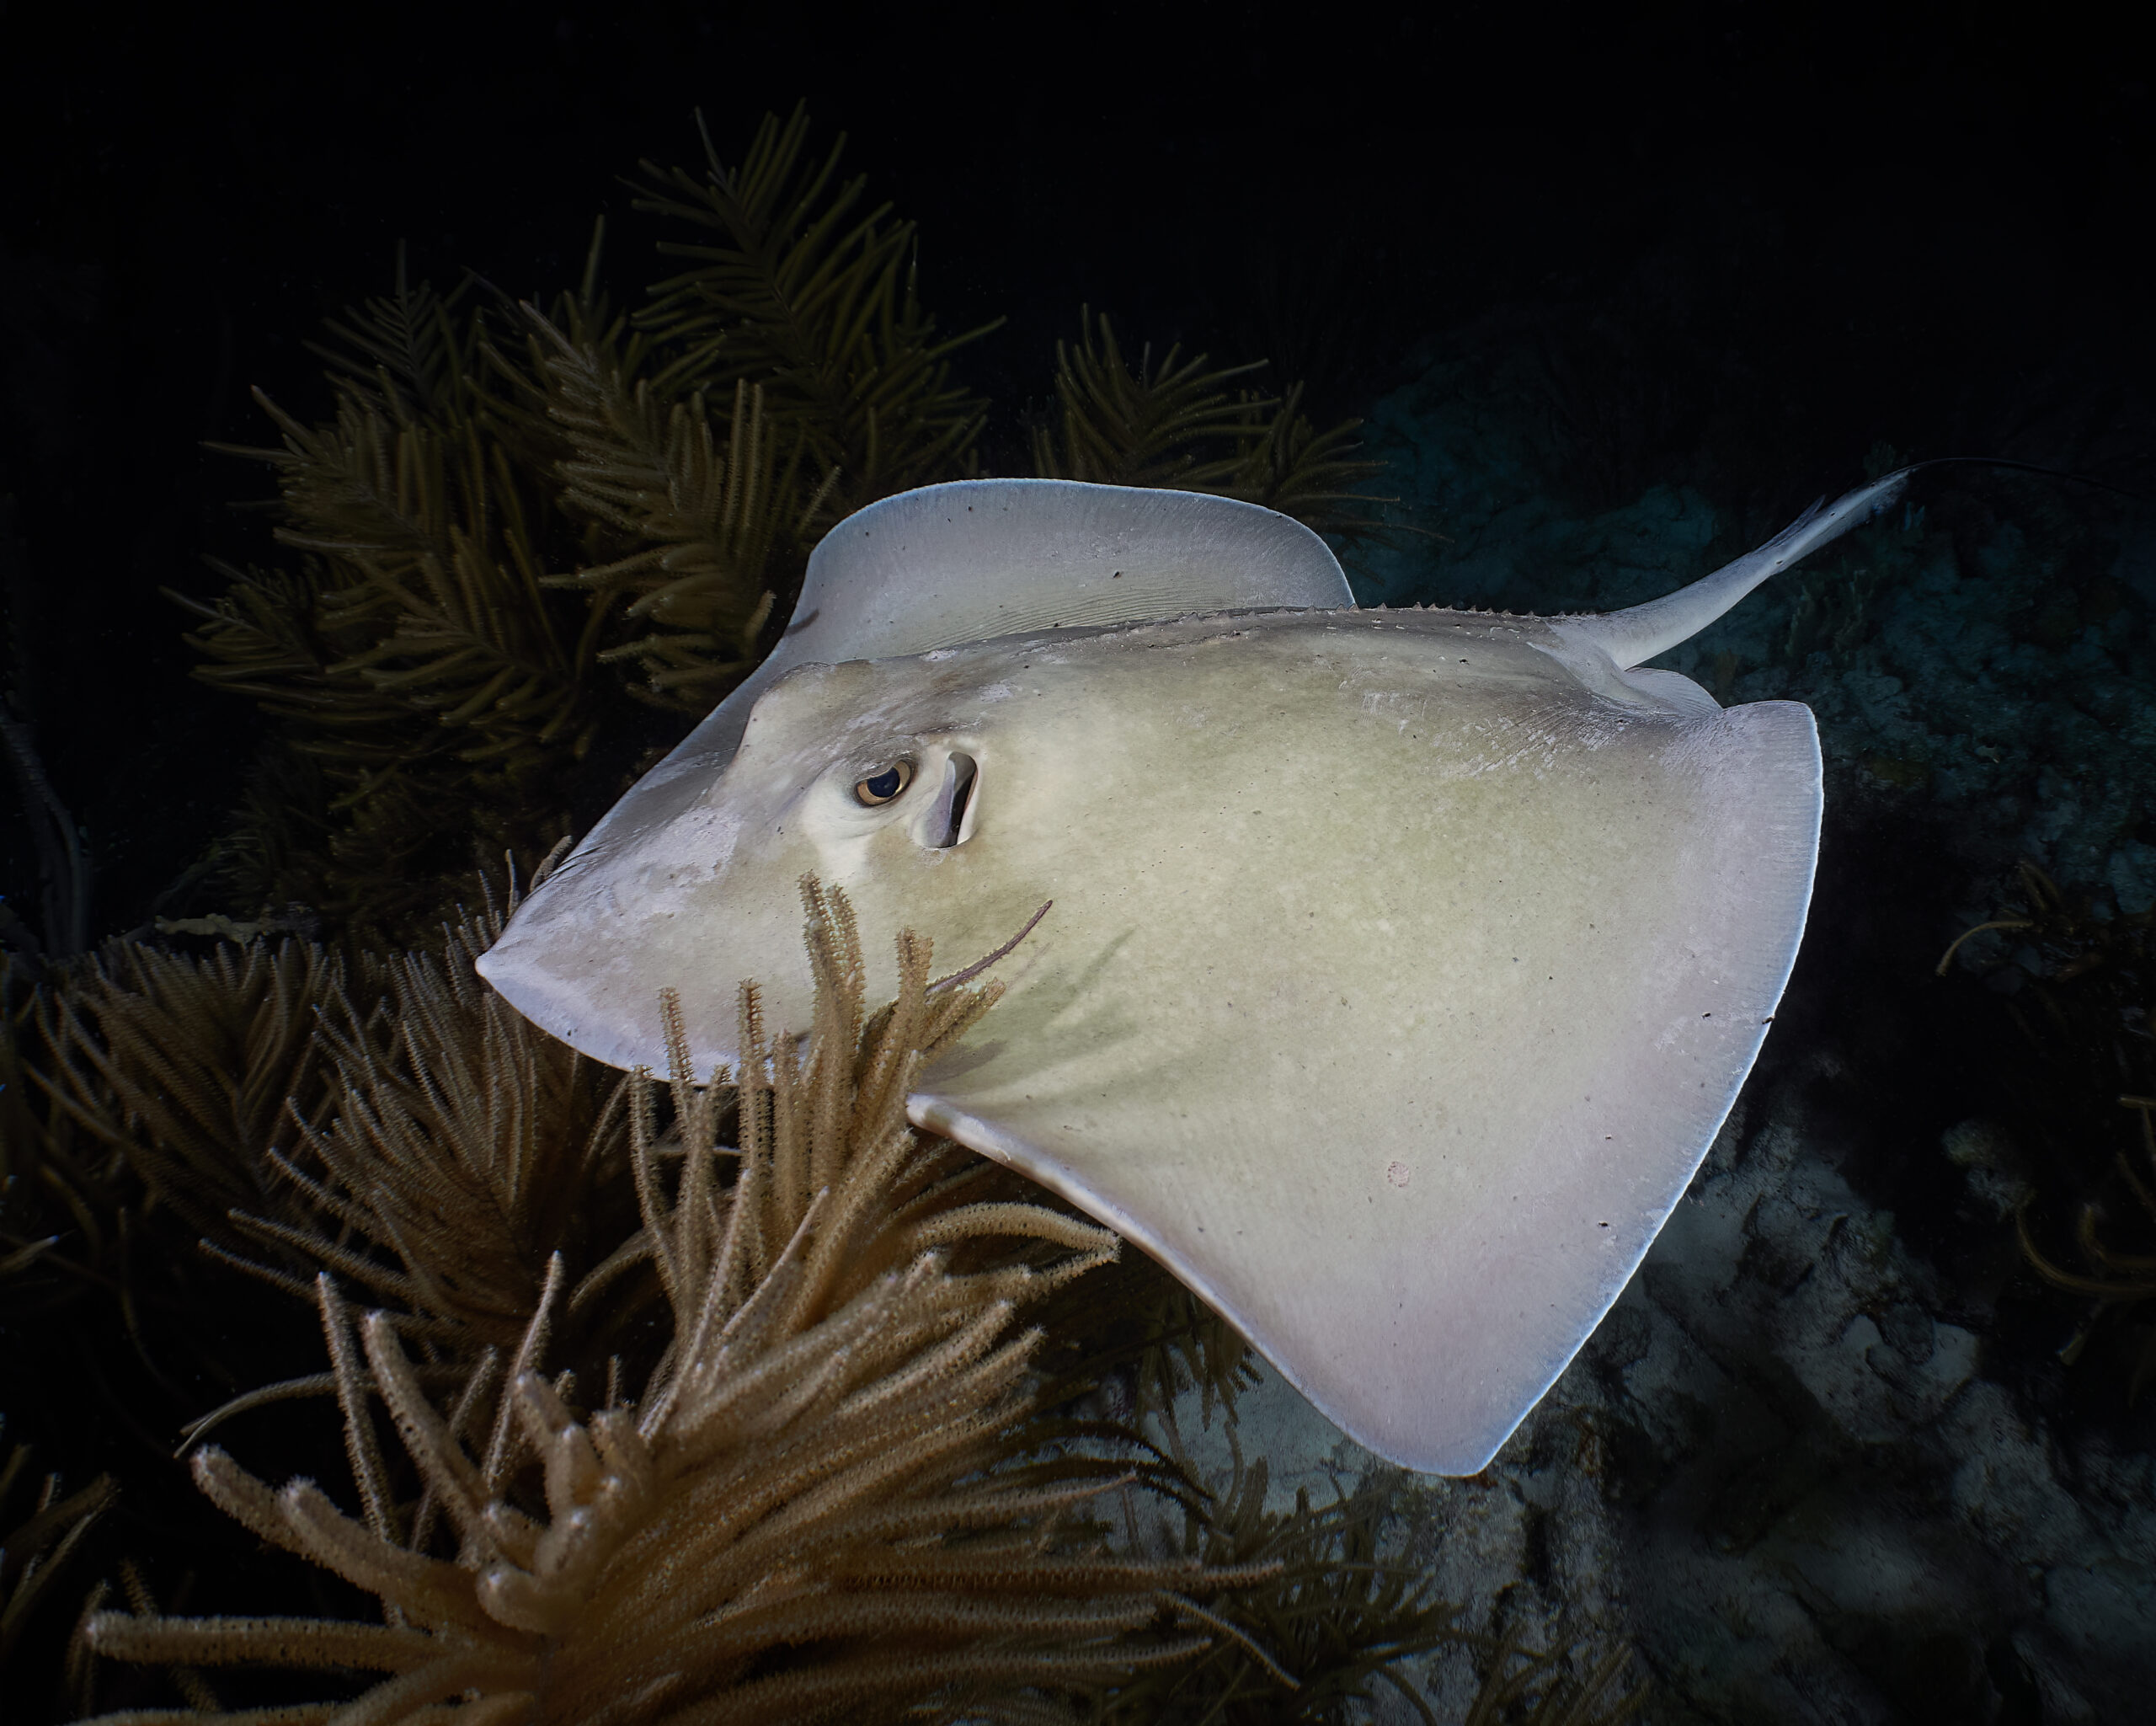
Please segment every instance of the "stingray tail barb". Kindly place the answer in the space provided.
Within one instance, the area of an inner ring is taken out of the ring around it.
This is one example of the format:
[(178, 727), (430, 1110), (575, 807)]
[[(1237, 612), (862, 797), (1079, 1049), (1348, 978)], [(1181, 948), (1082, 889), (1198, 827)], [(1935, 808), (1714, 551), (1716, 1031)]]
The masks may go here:
[(1905, 468), (1849, 493), (1828, 505), (1821, 499), (1772, 539), (1753, 551), (1678, 590), (1641, 605), (1604, 614), (1567, 619), (1577, 633), (1599, 644), (1620, 670), (1629, 670), (1684, 641), (1719, 618), (1764, 580), (1897, 502), (1913, 468)]

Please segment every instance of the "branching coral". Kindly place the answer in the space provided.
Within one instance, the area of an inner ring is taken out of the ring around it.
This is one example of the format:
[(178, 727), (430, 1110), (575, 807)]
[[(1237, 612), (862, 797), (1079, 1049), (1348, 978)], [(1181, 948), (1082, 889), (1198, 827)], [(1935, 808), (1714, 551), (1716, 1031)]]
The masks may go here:
[(1381, 470), (1382, 464), (1348, 457), (1358, 421), (1347, 421), (1319, 434), (1299, 411), (1299, 384), (1276, 399), (1234, 383), (1262, 368), (1259, 364), (1210, 369), (1204, 354), (1186, 360), (1174, 345), (1155, 363), (1148, 344), (1134, 367), (1125, 360), (1109, 318), (1083, 309), (1077, 345), (1058, 343), (1055, 417), (1031, 429), (1035, 469), (1046, 477), (1214, 492), (1267, 505), (1324, 529), (1369, 526), (1362, 513), (1374, 500), (1349, 489)]
[[(1074, 1418), (1074, 1398), (1113, 1375), (1157, 1414), (1193, 1381), (1230, 1399), (1248, 1371), (1246, 1349), (1152, 1266), (1110, 1263), (1113, 1239), (995, 1165), (907, 1127), (903, 1101), (919, 1067), (966, 1031), (994, 991), (929, 983), (926, 948), (902, 943), (900, 998), (867, 1014), (857, 937), (842, 896), (808, 892), (818, 1008), (808, 1042), (766, 1035), (754, 991), (743, 997), (744, 1072), (691, 1083), (677, 1022), (673, 1083), (619, 1080), (536, 1033), (478, 982), (470, 959), (499, 928), (497, 907), (453, 924), (439, 954), (356, 959), (357, 982), (324, 954), (258, 942), (205, 960), (115, 954), (52, 1018), (67, 1125), (177, 1181), (200, 1159), (205, 1191), (231, 1189), (216, 1252), (316, 1305), (331, 1370), (242, 1395), (217, 1419), (305, 1396), (337, 1398), (358, 1502), (349, 1518), (304, 1483), (276, 1494), (219, 1452), (197, 1453), (208, 1497), (245, 1526), (394, 1604), (388, 1624), (163, 1616), (137, 1577), (132, 1611), (98, 1620), (101, 1650), (170, 1670), (201, 1718), (221, 1717), (204, 1670), (221, 1665), (360, 1667), (388, 1675), (351, 1707), (419, 1718), (451, 1679), (510, 1718), (583, 1718), (593, 1688), (622, 1697), (621, 1718), (700, 1718), (695, 1691), (752, 1718), (916, 1704), (981, 1718), (1092, 1703), (1114, 1718), (1329, 1718), (1451, 1630), (1416, 1562), (1377, 1551), (1397, 1504), (1381, 1482), (1326, 1510), (1266, 1515), (1261, 1467), (1215, 1501), (1119, 1424)], [(1105, 1547), (1086, 1511), (1114, 1479), (1142, 1480), (1185, 1505), (1183, 1540)], [(1521, 1656), (1496, 1662), (1490, 1682), (1547, 1702), (1565, 1675)], [(303, 1075), (310, 1103), (281, 1122), (264, 1103), (281, 1073)], [(339, 1283), (387, 1306), (356, 1325)], [(1021, 1305), (1054, 1334), (1015, 1333)], [(312, 1052), (296, 1057), (293, 1026), (312, 1024)], [(219, 1087), (218, 1062), (255, 1077)], [(637, 1689), (660, 1665), (680, 1681)]]
[[(2127, 1307), (2156, 1299), (2156, 1253), (2127, 1252), (2104, 1240), (2101, 1231), (2102, 1213), (2095, 1203), (2084, 1204), (2075, 1227), (2075, 1241), (2085, 1269), (2079, 1273), (2057, 1263), (2041, 1248), (2031, 1227), (2026, 1205), (2015, 1210), (2017, 1239), (2025, 1258), (2048, 1285), (2095, 1302), (2092, 1317), (2111, 1307)], [(2149, 1224), (2156, 1226), (2156, 1097), (2123, 1095), (2117, 1102), (2138, 1114), (2142, 1156), (2135, 1160), (2121, 1151), (2114, 1158), (2114, 1172)], [(2127, 1379), (2128, 1399), (2135, 1399), (2156, 1372), (2156, 1329), (2143, 1336)]]
[(270, 1209), (279, 1198), (272, 1160), (291, 1149), (297, 1136), (288, 1109), (318, 1114), (334, 1082), (316, 1039), (316, 1011), (342, 988), (343, 965), (322, 948), (290, 939), (275, 943), (259, 939), (240, 948), (225, 943), (199, 959), (132, 943), (115, 943), (77, 970), (42, 1002), (46, 1061), (36, 1078), (56, 1110), (131, 1164), (151, 1194), (210, 1239), (237, 1244), (227, 1218), (232, 1210)]
[[(1219, 1489), (1189, 1497), (1179, 1542), (1132, 1527), (1133, 1547), (1172, 1547), (1222, 1566), (1271, 1560), (1281, 1568), (1276, 1580), (1235, 1591), (1219, 1604), (1224, 1627), (1236, 1631), (1193, 1663), (1139, 1675), (1110, 1698), (1102, 1715), (1106, 1726), (1225, 1722), (1225, 1726), (1331, 1726), (1386, 1701), (1433, 1726), (1438, 1718), (1412, 1680), (1434, 1651), (1451, 1649), (1474, 1660), (1482, 1679), (1465, 1726), (1525, 1721), (1532, 1726), (1618, 1726), (1645, 1706), (1647, 1687), (1625, 1682), (1631, 1654), (1625, 1647), (1539, 1653), (1516, 1638), (1499, 1638), (1462, 1627), (1460, 1607), (1437, 1596), (1428, 1563), (1442, 1530), (1428, 1490), (1397, 1470), (1379, 1467), (1321, 1509), (1300, 1489), (1291, 1512), (1267, 1510), (1268, 1466), (1262, 1458), (1246, 1465), (1230, 1430), (1233, 1473)], [(1173, 1421), (1164, 1423), (1171, 1451), (1182, 1458)]]
[[(1350, 1701), (1369, 1704), (1380, 1681), (1433, 1726), (1433, 1716), (1394, 1664), (1465, 1637), (1454, 1627), (1459, 1607), (1434, 1598), (1428, 1577), (1413, 1563), (1380, 1558), (1380, 1531), (1402, 1504), (1397, 1480), (1375, 1476), (1363, 1491), (1318, 1511), (1300, 1492), (1292, 1515), (1267, 1510), (1267, 1466), (1262, 1459), (1245, 1468), (1238, 1449), (1234, 1478), (1220, 1494), (1203, 1497), (1187, 1512), (1180, 1547), (1185, 1555), (1219, 1564), (1278, 1563), (1283, 1575), (1268, 1587), (1244, 1590), (1222, 1608), (1244, 1636), (1220, 1643), (1191, 1665), (1145, 1675), (1116, 1696), (1106, 1715), (1107, 1722), (1326, 1722), (1340, 1718)], [(1290, 1672), (1301, 1681), (1291, 1692), (1280, 1681)]]
[(304, 1227), (245, 1213), (232, 1217), (232, 1230), (328, 1269), (421, 1319), (438, 1343), (455, 1338), (464, 1352), (512, 1344), (531, 1323), (552, 1258), (582, 1264), (590, 1239), (607, 1240), (609, 1209), (600, 1194), (625, 1171), (622, 1081), (533, 1027), (478, 980), (472, 961), (499, 932), (503, 913), (491, 908), (450, 926), (442, 955), (412, 952), (380, 960), (367, 980), (382, 991), (377, 1002), (357, 1009), (338, 995), (324, 1014), (318, 1040), (335, 1082), (334, 1101), (311, 1119), (295, 1103), (299, 1144), (266, 1158), (303, 1200), (310, 1219)]
[(1573, 1650), (1544, 1653), (1509, 1639), (1501, 1643), (1489, 1662), (1487, 1675), (1460, 1726), (1618, 1726), (1639, 1716), (1652, 1694), (1648, 1686), (1625, 1682), (1631, 1652), (1624, 1647), (1587, 1652), (1585, 1670), (1572, 1670)]
[(198, 1408), (205, 1386), (237, 1391), (277, 1354), (290, 1327), (233, 1322), (258, 1302), (194, 1250), (200, 1238), (242, 1244), (227, 1214), (238, 1205), (295, 1221), (304, 1217), (262, 1152), (295, 1140), (284, 1113), (289, 1098), (314, 1107), (331, 1087), (313, 1044), (318, 994), (340, 968), (318, 948), (261, 941), (200, 959), (120, 942), (65, 968), (11, 1006), (0, 1039), (0, 1349), (16, 1412), (71, 1452), (86, 1437), (104, 1467), (165, 1455), (168, 1419)]
[(703, 710), (754, 662), (755, 647), (776, 603), (775, 587), (795, 578), (828, 514), (839, 469), (827, 467), (812, 485), (804, 464), (806, 436), (794, 428), (782, 462), (778, 443), (787, 434), (766, 414), (763, 387), (737, 381), (728, 414), (710, 412), (701, 391), (668, 403), (645, 378), (633, 381), (611, 340), (559, 329), (532, 314), (552, 350), (542, 361), (552, 387), (548, 409), (573, 440), (576, 454), (562, 464), (568, 507), (616, 529), (638, 550), (547, 581), (590, 590), (596, 606), (630, 595), (623, 620), (643, 629), (600, 655), (605, 661), (638, 661), (648, 681), (630, 692), (654, 703)]
[(118, 943), (43, 998), (44, 1062), (35, 1076), (58, 1119), (93, 1139), (132, 1170), (153, 1202), (180, 1215), (211, 1251), (312, 1301), (313, 1272), (324, 1266), (446, 1335), (469, 1333), (467, 1352), (515, 1342), (531, 1319), (551, 1254), (579, 1256), (587, 1232), (606, 1228), (606, 1207), (594, 1197), (625, 1167), (620, 1079), (535, 1029), (478, 981), (472, 960), (498, 934), (507, 907), (461, 916), (443, 931), (443, 951), (360, 958), (355, 978), (337, 954), (292, 939), (219, 945), (204, 958)]
[[(41, 1073), (37, 1059), (44, 1046), (35, 1020), (47, 997), (29, 983), (28, 970), (0, 959), (0, 1309), (14, 1317), (77, 1298), (91, 1286), (92, 1266), (104, 1257), (115, 1197), (112, 1176), (125, 1168), (124, 1157), (81, 1130), (64, 1112), (40, 1106)], [(63, 1236), (70, 1236), (72, 1253), (63, 1249)]]
[[(631, 312), (615, 312), (600, 288), (600, 224), (579, 284), (543, 306), (408, 283), (400, 259), (394, 291), (329, 324), (330, 417), (312, 425), (259, 398), (282, 438), (280, 447), (242, 451), (278, 470), (281, 543), (300, 555), (292, 569), (221, 569), (227, 590), (189, 607), (205, 680), (256, 702), (281, 725), (223, 854), (232, 881), (258, 905), (303, 902), (338, 927), (406, 941), (483, 855), (538, 856), (573, 826), (572, 810), (627, 783), (589, 786), (667, 739), (625, 698), (683, 713), (703, 713), (768, 651), (820, 535), (846, 513), (897, 490), (974, 473), (987, 404), (953, 379), (953, 354), (995, 325), (942, 338), (915, 292), (914, 230), (837, 174), (844, 142), (811, 155), (805, 111), (766, 118), (738, 167), (723, 163), (707, 134), (703, 173), (644, 163), (638, 206), (670, 224), (659, 249), (686, 263)], [(1107, 320), (1086, 318), (1078, 345), (1059, 350), (1057, 421), (1034, 430), (1042, 473), (1222, 492), (1348, 531), (1373, 526), (1358, 484), (1378, 467), (1348, 456), (1353, 421), (1319, 432), (1299, 410), (1299, 384), (1276, 400), (1240, 387), (1249, 366), (1209, 370), (1203, 358), (1126, 364)]]
[(542, 580), (575, 557), (579, 531), (558, 505), (553, 465), (568, 447), (530, 403), (488, 307), (406, 282), (401, 262), (394, 292), (331, 326), (334, 417), (312, 427), (259, 398), (285, 439), (280, 448), (246, 452), (278, 469), (282, 495), (279, 542), (303, 554), (298, 571), (225, 571), (229, 589), (214, 601), (181, 601), (201, 620), (189, 639), (205, 660), (199, 674), (214, 685), (253, 699), (283, 724), (286, 746), (309, 759), (321, 776), (318, 846), (291, 847), (276, 830), (238, 836), (230, 858), (261, 898), (303, 900), (338, 921), (392, 929), (448, 897), (446, 883), (472, 868), (474, 841), (542, 852), (565, 828), (558, 787), (593, 744), (603, 690), (595, 687), (594, 615), (574, 598), (546, 590)]
[[(313, 1304), (321, 1269), (397, 1310), (404, 1333), (422, 1344), (429, 1383), (460, 1382), (488, 1348), (511, 1349), (531, 1322), (554, 1254), (582, 1278), (637, 1227), (622, 1077), (540, 1033), (479, 983), (472, 959), (498, 934), (504, 907), (491, 906), (445, 928), (439, 952), (346, 957), (296, 941), (233, 937), (200, 956), (116, 943), (26, 997), (0, 1037), (0, 1301), (10, 1322), (0, 1337), (17, 1403), (48, 1442), (84, 1451), (128, 1479), (131, 1499), (159, 1493), (175, 1426), (199, 1430), (237, 1412), (332, 1393), (334, 1377), (317, 1371), (305, 1309), (259, 1299), (259, 1279)], [(617, 1285), (620, 1300), (592, 1307), (574, 1332), (575, 1361), (604, 1361), (621, 1331), (645, 1323), (656, 1295), (647, 1278)], [(163, 1570), (195, 1561), (186, 1511), (161, 1517), (144, 1563)], [(24, 1387), (65, 1386), (33, 1398)]]
[(401, 258), (394, 293), (329, 326), (339, 345), (323, 349), (337, 401), (334, 419), (312, 428), (257, 395), (285, 439), (281, 448), (243, 451), (279, 470), (285, 519), (278, 541), (314, 557), (305, 639), (289, 626), (295, 599), (287, 588), (264, 589), (247, 609), (286, 626), (259, 639), (229, 607), (195, 607), (208, 623), (196, 641), (211, 655), (210, 680), (263, 699), (272, 712), (312, 724), (312, 752), (357, 771), (443, 756), (521, 780), (590, 745), (590, 653), (579, 606), (542, 601), (537, 584), (563, 534), (547, 466), (562, 447), (519, 403), (517, 383), (485, 308), (405, 281)]
[[(665, 1294), (670, 1337), (633, 1399), (611, 1384), (599, 1407), (579, 1410), (574, 1377), (539, 1371), (565, 1282), (558, 1258), (515, 1352), (486, 1350), (443, 1404), (417, 1371), (391, 1313), (351, 1323), (326, 1274), (318, 1292), (364, 1514), (349, 1517), (307, 1481), (274, 1492), (214, 1449), (195, 1462), (202, 1489), (249, 1529), (384, 1598), (388, 1622), (99, 1615), (88, 1632), (99, 1651), (131, 1661), (364, 1669), (387, 1674), (350, 1718), (414, 1720), (459, 1696), (474, 1720), (746, 1720), (1027, 1709), (1200, 1651), (1211, 1616), (1193, 1597), (1266, 1579), (1277, 1565), (1113, 1557), (1076, 1520), (1113, 1466), (1074, 1456), (1027, 1454), (1033, 1333), (1012, 1333), (1016, 1310), (1112, 1258), (1115, 1237), (1059, 1210), (985, 1193), (977, 1160), (909, 1126), (904, 1103), (919, 1066), (987, 1009), (995, 990), (931, 986), (926, 943), (901, 937), (898, 999), (865, 1016), (859, 950), (845, 900), (807, 886), (818, 993), (813, 1034), (766, 1038), (755, 989), (741, 997), (742, 1072), (694, 1086), (672, 1003), (674, 1129), (662, 1134), (656, 1087), (640, 1077), (632, 1091), (631, 1153), (643, 1226), (624, 1258), (648, 1258)], [(372, 1398), (387, 1407), (421, 1490), (399, 1502), (373, 1425)], [(739, 1124), (738, 1149), (718, 1142), (728, 1114)], [(494, 1419), (473, 1418), (507, 1384)]]
[(1201, 1400), (1201, 1419), (1209, 1424), (1217, 1410), (1232, 1420), (1238, 1395), (1259, 1378), (1254, 1353), (1241, 1334), (1150, 1257), (1126, 1254), (1083, 1285), (1051, 1298), (1040, 1316), (1049, 1339), (1043, 1357), (1058, 1400), (1073, 1400), (1113, 1382), (1134, 1424), (1169, 1411), (1184, 1392), (1196, 1391)]
[(29, 1627), (53, 1597), (88, 1532), (113, 1501), (114, 1484), (104, 1476), (70, 1494), (56, 1473), (38, 1479), (32, 1472), (30, 1448), (17, 1444), (0, 1464), (0, 1679), (13, 1670), (13, 1658)]
[[(2090, 899), (2065, 892), (2034, 863), (2020, 865), (2022, 901), (1958, 937), (1939, 962), (1942, 975), (1973, 938), (2012, 936), (2015, 951), (1989, 973), (2008, 985), (2006, 1007), (2020, 1033), (2018, 1059), (2002, 1066), (2002, 1077), (2018, 1115), (2015, 1128), (2047, 1153), (2039, 1160), (2040, 1190), (2015, 1210), (2016, 1235), (2027, 1263), (2048, 1285), (2090, 1301), (2087, 1318), (2062, 1353), (2071, 1361), (2082, 1355), (2098, 1319), (2156, 1298), (2156, 1040), (2152, 1040), (2151, 1007), (2156, 1007), (2156, 911), (2102, 916)], [(2156, 1374), (2156, 1326), (2127, 1339), (2127, 1392), (2132, 1400)], [(2079, 1269), (2041, 1242), (2069, 1213)], [(2136, 1116), (2127, 1131), (2121, 1107)]]
[(646, 163), (640, 208), (702, 231), (698, 239), (663, 241), (662, 252), (691, 261), (692, 267), (657, 285), (638, 325), (679, 354), (657, 382), (672, 395), (760, 382), (778, 428), (804, 438), (815, 468), (838, 475), (839, 514), (887, 494), (964, 471), (986, 415), (985, 403), (951, 381), (949, 355), (996, 326), (993, 323), (942, 340), (915, 293), (914, 225), (890, 219), (889, 205), (861, 212), (864, 178), (835, 184), (844, 136), (819, 161), (805, 157), (809, 121), (799, 106), (784, 124), (767, 115), (739, 168), (723, 166), (707, 133), (705, 176)]
[(655, 287), (635, 323), (611, 311), (599, 287), (600, 228), (581, 284), (542, 308), (407, 283), (401, 259), (394, 292), (330, 323), (331, 418), (310, 425), (262, 397), (282, 446), (243, 451), (279, 470), (282, 543), (302, 556), (296, 570), (224, 570), (227, 590), (191, 608), (205, 680), (256, 701), (283, 725), (282, 750), (261, 767), (283, 795), (256, 794), (227, 855), (237, 881), (259, 901), (302, 900), (339, 923), (403, 938), (482, 854), (540, 854), (567, 829), (575, 778), (603, 735), (626, 756), (643, 729), (622, 697), (700, 714), (755, 663), (771, 616), (797, 588), (810, 545), (841, 513), (889, 491), (967, 472), (985, 409), (949, 380), (949, 351), (913, 292), (910, 226), (857, 210), (862, 183), (835, 184), (836, 148), (819, 165), (805, 156), (806, 115), (767, 120), (738, 171), (711, 154), (705, 178), (650, 168), (645, 207), (700, 232), (698, 243), (665, 244), (695, 266)]

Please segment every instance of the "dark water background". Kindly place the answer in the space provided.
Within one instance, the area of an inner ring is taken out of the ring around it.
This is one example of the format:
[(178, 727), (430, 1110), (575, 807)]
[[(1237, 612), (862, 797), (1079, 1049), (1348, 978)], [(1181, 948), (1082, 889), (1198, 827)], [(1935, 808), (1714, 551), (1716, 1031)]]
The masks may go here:
[[(2071, 464), (2130, 484), (2152, 455), (2147, 62), (2093, 21), (1955, 8), (1550, 8), (1497, 26), (1477, 12), (1085, 6), (985, 13), (646, 5), (385, 7), (307, 16), (287, 8), (34, 7), (10, 0), (0, 19), (8, 167), (0, 198), (0, 491), (13, 494), (28, 573), (16, 627), (34, 630), (46, 763), (98, 849), (100, 922), (124, 927), (210, 836), (237, 791), (250, 716), (192, 683), (164, 585), (212, 590), (199, 558), (259, 549), (265, 473), (200, 446), (266, 438), (253, 384), (306, 418), (328, 402), (307, 342), (324, 316), (388, 286), (398, 242), (442, 286), (468, 268), (520, 297), (572, 282), (597, 211), (612, 216), (610, 275), (627, 291), (653, 278), (650, 220), (627, 211), (636, 161), (693, 162), (695, 107), (734, 157), (761, 115), (807, 99), (821, 136), (850, 134), (849, 164), (921, 227), (921, 291), (949, 330), (1008, 318), (962, 366), (1001, 406), (988, 458), (1022, 469), (1013, 411), (1048, 393), (1054, 339), (1074, 334), (1081, 302), (1113, 311), (1127, 338), (1274, 361), (1325, 415), (1357, 413), (1412, 376), (1427, 338), (1473, 324), (1547, 329), (1576, 380), (1623, 385), (1572, 404), (1582, 488), (1607, 493), (1688, 478), (1762, 523), (1854, 481), (1875, 441), (1919, 456), (1970, 451)], [(0, 838), (0, 874), (18, 881), (29, 862), (14, 821)]]

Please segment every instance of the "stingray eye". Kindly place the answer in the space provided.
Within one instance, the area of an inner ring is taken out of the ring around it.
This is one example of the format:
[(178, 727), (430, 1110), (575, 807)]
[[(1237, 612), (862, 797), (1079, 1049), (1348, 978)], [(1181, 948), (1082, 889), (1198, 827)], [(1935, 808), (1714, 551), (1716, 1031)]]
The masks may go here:
[(910, 781), (914, 770), (911, 761), (899, 761), (882, 772), (857, 781), (853, 788), (857, 801), (866, 806), (873, 807), (887, 804), (897, 798)]

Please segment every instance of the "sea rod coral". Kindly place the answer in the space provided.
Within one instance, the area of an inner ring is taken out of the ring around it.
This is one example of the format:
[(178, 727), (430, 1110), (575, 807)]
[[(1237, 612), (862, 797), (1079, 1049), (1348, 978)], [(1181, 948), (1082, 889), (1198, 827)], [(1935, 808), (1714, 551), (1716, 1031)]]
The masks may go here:
[[(184, 1668), (270, 1666), (384, 1675), (360, 1696), (261, 1710), (136, 1711), (99, 1717), (104, 1726), (134, 1721), (749, 1722), (848, 1718), (1038, 1718), (1233, 1632), (1194, 1597), (1274, 1574), (1278, 1567), (1118, 1557), (1094, 1540), (1083, 1512), (1118, 1468), (1028, 1444), (1033, 1333), (1015, 1328), (1017, 1309), (1114, 1257), (1114, 1236), (1045, 1205), (997, 1196), (995, 1168), (908, 1125), (904, 1103), (920, 1065), (968, 1029), (996, 997), (963, 975), (931, 985), (928, 943), (902, 934), (897, 999), (866, 1015), (858, 939), (846, 900), (804, 882), (817, 997), (810, 1036), (767, 1035), (755, 988), (740, 991), (741, 1066), (693, 1083), (679, 1007), (669, 1001), (671, 1087), (639, 1074), (632, 1097), (632, 1162), (644, 1227), (633, 1246), (663, 1284), (672, 1334), (634, 1397), (611, 1383), (594, 1407), (542, 1365), (564, 1279), (558, 1265), (515, 1351), (490, 1349), (452, 1394), (421, 1373), (394, 1313), (352, 1317), (328, 1274), (318, 1284), (362, 1510), (350, 1515), (312, 1480), (275, 1490), (216, 1447), (193, 1459), (200, 1488), (247, 1528), (382, 1598), (385, 1622), (99, 1613), (85, 1631), (101, 1655)], [(418, 1489), (408, 1496), (374, 1427), (376, 1403), (393, 1423)]]

